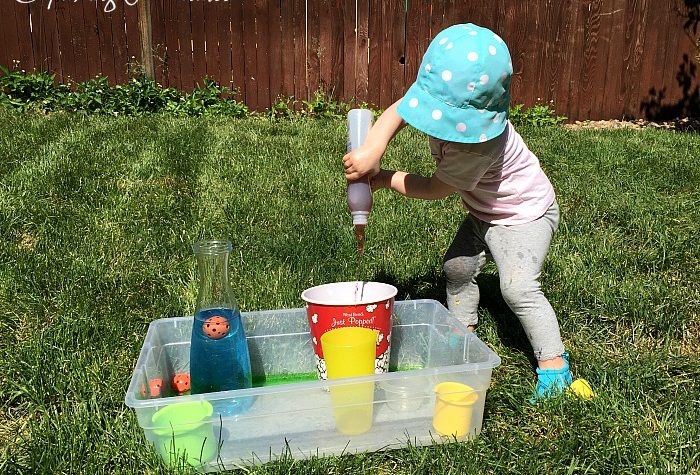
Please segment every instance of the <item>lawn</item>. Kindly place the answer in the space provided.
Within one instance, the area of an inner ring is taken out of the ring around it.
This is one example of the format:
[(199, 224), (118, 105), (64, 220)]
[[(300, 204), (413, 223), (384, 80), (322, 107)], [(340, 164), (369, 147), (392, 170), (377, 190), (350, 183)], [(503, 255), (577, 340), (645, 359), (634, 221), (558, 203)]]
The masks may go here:
[[(0, 473), (155, 473), (167, 470), (147, 447), (134, 414), (122, 401), (150, 321), (194, 312), (197, 270), (190, 246), (197, 239), (218, 236), (232, 240), (234, 248), (230, 262), (232, 285), (242, 311), (302, 307), (300, 292), (313, 285), (354, 278), (355, 244), (345, 201), (341, 161), (345, 145), (344, 121), (147, 117), (132, 118), (24, 115), (0, 113)], [(480, 336), (504, 361), (494, 372), (481, 435), (473, 442), (299, 461), (287, 458), (251, 469), (250, 473), (470, 473), (601, 473), (700, 473), (700, 226), (700, 135), (654, 130), (573, 131), (560, 128), (523, 128), (521, 132), (555, 185), (563, 217), (544, 268), (543, 286), (559, 318), (575, 375), (589, 379), (599, 396), (591, 402), (568, 400), (533, 406), (527, 403), (533, 387), (533, 369), (525, 337), (500, 296), (495, 269), (491, 264), (480, 278), (482, 292)], [(441, 257), (464, 213), (456, 196), (439, 202), (411, 201), (385, 191), (376, 194), (367, 234), (363, 277), (397, 285), (400, 299), (433, 298), (445, 302)], [(429, 174), (433, 168), (425, 136), (406, 128), (385, 157), (385, 166)]]

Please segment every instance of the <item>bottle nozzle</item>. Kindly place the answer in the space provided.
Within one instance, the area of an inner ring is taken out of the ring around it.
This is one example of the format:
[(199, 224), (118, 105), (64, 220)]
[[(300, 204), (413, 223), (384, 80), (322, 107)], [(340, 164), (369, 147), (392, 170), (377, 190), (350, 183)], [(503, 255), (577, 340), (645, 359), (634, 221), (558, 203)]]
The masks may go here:
[(353, 225), (366, 225), (368, 221), (369, 211), (355, 211), (351, 213)]

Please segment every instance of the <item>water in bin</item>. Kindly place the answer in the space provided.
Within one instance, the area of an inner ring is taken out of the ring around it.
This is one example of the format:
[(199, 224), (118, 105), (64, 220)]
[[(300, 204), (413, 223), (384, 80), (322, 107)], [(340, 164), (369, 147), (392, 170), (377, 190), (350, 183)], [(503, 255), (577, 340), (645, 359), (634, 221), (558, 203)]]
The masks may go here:
[[(195, 315), (192, 332), (190, 355), (191, 393), (198, 394), (243, 389), (252, 387), (252, 378), (249, 352), (239, 310), (228, 280), (228, 258), (232, 248), (231, 242), (222, 240), (211, 240), (196, 243), (193, 247), (198, 262), (199, 278), (199, 288)], [(252, 403), (252, 397), (239, 398), (210, 399), (214, 409), (214, 417), (236, 415), (246, 411)]]

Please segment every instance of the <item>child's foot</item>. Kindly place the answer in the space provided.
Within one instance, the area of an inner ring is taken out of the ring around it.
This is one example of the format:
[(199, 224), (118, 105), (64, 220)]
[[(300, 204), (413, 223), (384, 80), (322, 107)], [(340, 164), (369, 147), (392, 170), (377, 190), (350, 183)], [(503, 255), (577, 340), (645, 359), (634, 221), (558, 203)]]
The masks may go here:
[(563, 353), (562, 358), (564, 361), (564, 367), (557, 369), (536, 369), (538, 377), (534, 395), (530, 402), (532, 405), (538, 400), (544, 400), (559, 395), (566, 390), (568, 393), (586, 400), (592, 399), (595, 395), (590, 385), (585, 379), (581, 378), (573, 380), (569, 368), (568, 357), (568, 353)]
[(557, 369), (536, 369), (537, 377), (537, 381), (533, 397), (529, 400), (532, 405), (539, 400), (545, 400), (563, 393), (572, 384), (573, 380), (569, 369), (568, 356), (568, 352), (561, 355), (564, 362), (564, 367)]

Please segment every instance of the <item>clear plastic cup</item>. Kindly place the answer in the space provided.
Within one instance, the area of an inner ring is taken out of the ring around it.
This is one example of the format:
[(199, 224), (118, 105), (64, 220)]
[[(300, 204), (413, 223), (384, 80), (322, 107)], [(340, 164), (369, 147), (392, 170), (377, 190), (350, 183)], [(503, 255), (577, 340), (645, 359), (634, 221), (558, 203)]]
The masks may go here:
[(426, 400), (427, 392), (422, 380), (411, 379), (407, 378), (395, 379), (382, 382), (381, 386), (387, 406), (392, 410), (400, 412), (409, 411), (414, 411), (420, 408)]

